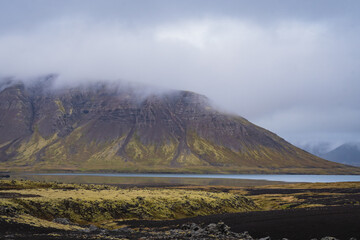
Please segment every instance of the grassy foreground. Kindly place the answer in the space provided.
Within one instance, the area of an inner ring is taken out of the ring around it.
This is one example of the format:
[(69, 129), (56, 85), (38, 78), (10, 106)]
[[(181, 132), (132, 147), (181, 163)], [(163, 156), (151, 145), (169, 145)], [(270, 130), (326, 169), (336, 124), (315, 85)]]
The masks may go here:
[(100, 226), (107, 226), (111, 228), (110, 222), (117, 219), (123, 220), (136, 219), (176, 219), (204, 215), (255, 210), (256, 206), (253, 201), (239, 194), (218, 192), (219, 193), (187, 189), (149, 189), (145, 188), (141, 189), (137, 188), (123, 189), (114, 186), (104, 185), (90, 185), (37, 182), (25, 180), (0, 180), (0, 217), (5, 218), (9, 221), (14, 221), (38, 226), (59, 228), (60, 227), (71, 228), (72, 226), (53, 223), (52, 220), (56, 218), (66, 218), (75, 223), (80, 224), (92, 224)]

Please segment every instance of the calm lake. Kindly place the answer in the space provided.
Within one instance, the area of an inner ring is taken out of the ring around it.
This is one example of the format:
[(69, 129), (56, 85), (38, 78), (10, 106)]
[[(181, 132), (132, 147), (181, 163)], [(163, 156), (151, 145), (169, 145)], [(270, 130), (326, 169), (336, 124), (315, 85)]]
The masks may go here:
[(97, 173), (34, 173), (30, 174), (20, 174), (14, 175), (10, 178), (17, 179), (26, 179), (44, 181), (57, 181), (71, 183), (91, 183), (114, 184), (122, 184), (157, 185), (213, 185), (236, 186), (253, 186), (257, 185), (281, 183), (288, 182), (347, 182), (360, 181), (360, 175), (279, 175), (245, 174), (135, 174), (119, 173), (115, 174)]

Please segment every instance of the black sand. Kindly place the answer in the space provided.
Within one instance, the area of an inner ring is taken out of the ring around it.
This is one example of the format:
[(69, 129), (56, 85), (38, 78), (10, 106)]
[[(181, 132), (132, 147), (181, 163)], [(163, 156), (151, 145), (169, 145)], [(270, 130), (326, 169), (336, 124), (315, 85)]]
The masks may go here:
[(227, 214), (204, 216), (186, 219), (167, 221), (130, 221), (122, 222), (122, 224), (126, 224), (132, 227), (160, 227), (180, 225), (188, 222), (192, 222), (200, 224), (207, 224), (217, 222), (222, 220), (226, 224), (231, 227), (231, 231), (240, 232), (248, 231), (250, 235), (257, 238), (262, 237), (269, 236), (273, 239), (279, 239), (283, 238), (305, 240), (303, 239), (320, 238), (326, 236), (332, 236), (341, 239), (348, 239), (352, 237), (360, 238), (360, 206), (337, 206), (335, 207), (327, 207), (289, 210), (252, 212)]

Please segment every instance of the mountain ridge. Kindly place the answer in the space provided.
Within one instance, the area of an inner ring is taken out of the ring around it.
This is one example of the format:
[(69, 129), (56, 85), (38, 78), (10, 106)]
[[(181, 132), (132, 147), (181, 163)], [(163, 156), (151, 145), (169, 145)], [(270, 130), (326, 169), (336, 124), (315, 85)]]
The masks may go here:
[(251, 123), (244, 118), (230, 114), (224, 114), (213, 108), (206, 97), (189, 91), (172, 91), (159, 94), (144, 94), (132, 88), (104, 83), (98, 83), (87, 86), (53, 89), (52, 83), (56, 77), (50, 76), (29, 86), (21, 82), (5, 85), (0, 93), (0, 169), (17, 171), (99, 171), (134, 172), (235, 173), (360, 173), (359, 169), (323, 160), (295, 147), (275, 134)]
[(321, 155), (321, 157), (330, 161), (338, 162), (338, 163), (350, 165), (360, 167), (360, 144), (358, 143), (345, 143), (334, 149), (333, 150)]

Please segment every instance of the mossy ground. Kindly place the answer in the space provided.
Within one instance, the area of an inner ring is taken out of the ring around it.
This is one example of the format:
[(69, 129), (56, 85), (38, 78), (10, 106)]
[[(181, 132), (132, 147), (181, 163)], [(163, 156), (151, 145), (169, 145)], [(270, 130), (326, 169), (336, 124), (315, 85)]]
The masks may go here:
[(81, 224), (87, 224), (91, 223), (96, 225), (107, 224), (113, 220), (118, 219), (174, 219), (197, 216), (233, 212), (249, 211), (256, 209), (256, 205), (251, 200), (238, 194), (230, 193), (218, 193), (181, 189), (149, 189), (145, 188), (141, 189), (137, 188), (123, 189), (112, 186), (104, 185), (86, 185), (50, 183), (29, 181), (11, 180), (1, 180), (0, 186), (0, 215), (6, 215), (6, 210), (15, 213), (12, 217), (21, 216), (20, 219), (28, 219), (37, 218), (41, 222), (45, 220), (51, 221), (55, 218), (67, 218), (76, 223)]
[(335, 183), (305, 183), (283, 184), (259, 186), (247, 187), (232, 187), (210, 186), (186, 187), (174, 187), (178, 189), (193, 189), (211, 192), (226, 192), (236, 194), (240, 194), (252, 200), (258, 206), (257, 210), (265, 211), (315, 207), (341, 206), (348, 205), (360, 205), (360, 182), (339, 182)]

